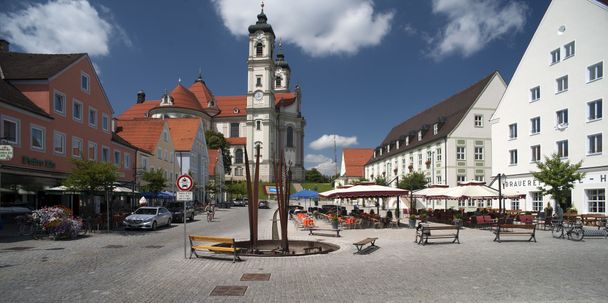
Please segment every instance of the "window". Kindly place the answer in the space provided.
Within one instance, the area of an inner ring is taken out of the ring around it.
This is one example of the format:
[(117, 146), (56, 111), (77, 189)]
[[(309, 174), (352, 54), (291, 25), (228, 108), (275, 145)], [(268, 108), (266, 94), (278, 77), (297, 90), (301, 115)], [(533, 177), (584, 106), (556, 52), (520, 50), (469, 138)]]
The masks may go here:
[(442, 176), (436, 176), (436, 180), (437, 184), (442, 184)]
[(257, 131), (261, 130), (261, 121), (257, 120), (256, 123), (256, 130), (259, 130)]
[(418, 131), (417, 137), (419, 142), (420, 141), (422, 140), (422, 131)]
[(535, 117), (530, 120), (531, 122), (531, 134), (536, 134), (540, 133), (541, 128), (540, 127), (540, 117)]
[(41, 150), (41, 151), (45, 150), (45, 129), (41, 127), (37, 126), (31, 126), (31, 128), (30, 145), (32, 149), (37, 150)]
[(83, 154), (83, 140), (80, 138), (76, 137), (72, 137), (72, 156), (75, 158), (77, 158), (81, 159)]
[(556, 120), (558, 127), (566, 127), (568, 124), (568, 110), (566, 109), (562, 109), (564, 110), (557, 111), (556, 114)]
[(564, 76), (557, 79), (556, 78), (557, 89), (557, 93), (560, 93), (568, 90), (568, 76)]
[(551, 56), (551, 64), (554, 64), (559, 62), (560, 60), (560, 50), (559, 48), (554, 50), (550, 52)]
[(482, 147), (475, 147), (474, 150), (474, 154), (475, 160), (484, 160), (484, 148)]
[(98, 146), (97, 143), (89, 141), (88, 146), (88, 159), (90, 160), (97, 161), (97, 150)]
[(293, 127), (289, 126), (287, 127), (286, 140), (286, 147), (290, 147), (293, 148), (294, 146), (294, 136)]
[(62, 155), (65, 155), (66, 139), (66, 135), (63, 133), (55, 131), (54, 133), (53, 142), (53, 149), (54, 153)]
[(540, 145), (533, 145), (535, 146), (531, 146), (531, 162), (535, 162), (540, 161), (541, 155), (541, 150)]
[(572, 56), (574, 56), (575, 52), (575, 42), (573, 41), (569, 43), (565, 45), (564, 44), (565, 55), (564, 59), (568, 58)]
[(602, 134), (596, 134), (588, 136), (588, 147), (589, 145), (588, 153), (591, 154), (595, 154), (602, 153)]
[(557, 144), (557, 153), (560, 158), (567, 158), (568, 156), (568, 140), (562, 140), (564, 141), (559, 141), (555, 144)]
[(485, 181), (485, 179), (484, 175), (476, 175), (475, 177), (475, 181), (479, 181), (481, 182)]
[(457, 147), (456, 148), (456, 159), (459, 160), (465, 160), (465, 147), (461, 146)]
[(66, 98), (64, 94), (57, 92), (55, 92), (54, 95), (54, 103), (53, 107), (55, 112), (59, 113), (61, 115), (65, 116), (65, 103)]
[(512, 199), (511, 202), (511, 210), (519, 210), (520, 208), (520, 203), (518, 199)]
[(262, 87), (262, 77), (260, 76), (256, 76), (256, 87)]
[(423, 157), (421, 152), (419, 152), (418, 155), (418, 166), (421, 167), (422, 165), (422, 159)]
[(465, 182), (466, 180), (466, 176), (464, 175), (457, 175), (457, 182)]
[(441, 148), (437, 148), (436, 151), (437, 159), (438, 163), (440, 161), (442, 161), (442, 150)]
[(147, 171), (148, 167), (148, 158), (146, 157), (142, 157), (141, 160), (141, 168), (145, 171)]
[(241, 149), (237, 149), (235, 152), (234, 163), (237, 164), (242, 164), (243, 162), (243, 150)]
[(120, 167), (121, 154), (120, 151), (115, 150), (114, 153), (114, 165), (118, 167)]
[(1, 135), (3, 139), (7, 143), (15, 145), (20, 145), (20, 120), (10, 117), (2, 115), (2, 131)]
[(89, 126), (96, 128), (97, 126), (97, 110), (94, 108), (90, 107), (89, 110)]
[(602, 78), (603, 76), (603, 62), (600, 62), (595, 64), (588, 67), (588, 82), (594, 81)]
[(86, 73), (82, 72), (81, 75), (81, 90), (88, 93), (90, 92), (89, 87), (89, 77)]
[(433, 128), (433, 135), (437, 135), (438, 131), (438, 123), (434, 123)]
[(235, 174), (233, 175), (238, 176), (243, 176), (243, 168), (241, 167), (236, 167), (235, 170)]
[(175, 158), (174, 153), (175, 152), (170, 152), (170, 156), (169, 157), (170, 163), (173, 163)]
[(168, 142), (169, 141), (168, 139), (168, 135), (167, 131), (163, 131), (162, 136), (164, 142)]
[(256, 56), (259, 57), (263, 56), (263, 44), (261, 43), (257, 43), (256, 46)]
[(531, 96), (531, 101), (536, 101), (540, 99), (540, 86), (538, 86), (531, 89), (530, 88)]
[(130, 154), (125, 153), (124, 156), (124, 168), (128, 169), (130, 166)]
[(475, 115), (474, 118), (474, 126), (477, 127), (483, 127), (483, 116), (481, 115)]
[(518, 163), (518, 159), (517, 150), (511, 150), (509, 151), (510, 159), (510, 165), (516, 165)]
[(592, 121), (593, 120), (597, 120), (602, 118), (602, 98), (598, 100), (592, 101), (587, 103), (588, 105), (588, 120)]
[(233, 138), (239, 137), (239, 130), (240, 126), (239, 123), (230, 123), (230, 137)]
[(79, 101), (74, 99), (73, 102), (72, 115), (74, 120), (82, 122), (83, 110), (83, 103)]
[(107, 114), (106, 113), (102, 113), (102, 129), (107, 132), (109, 132), (109, 118)]
[(517, 124), (515, 123), (509, 125), (509, 139), (516, 139), (517, 137)]
[(157, 148), (157, 154), (156, 152), (157, 159), (162, 160), (162, 155), (163, 153), (162, 148), (158, 147), (160, 148)]
[(279, 76), (277, 76), (275, 80), (275, 85), (276, 87), (280, 87), (281, 86), (282, 78)]
[(101, 160), (104, 162), (109, 162), (110, 149), (108, 147), (104, 146), (102, 146)]
[(411, 137), (407, 136), (406, 135), (405, 142), (406, 146), (410, 145), (409, 144), (409, 140), (410, 142), (409, 138)]
[(532, 211), (542, 211), (543, 209), (543, 195), (539, 192), (533, 192), (531, 193), (532, 199)]
[(605, 206), (606, 202), (605, 195), (605, 189), (589, 189), (585, 191), (586, 193), (588, 204), (588, 212), (599, 213), (605, 213), (606, 209)]

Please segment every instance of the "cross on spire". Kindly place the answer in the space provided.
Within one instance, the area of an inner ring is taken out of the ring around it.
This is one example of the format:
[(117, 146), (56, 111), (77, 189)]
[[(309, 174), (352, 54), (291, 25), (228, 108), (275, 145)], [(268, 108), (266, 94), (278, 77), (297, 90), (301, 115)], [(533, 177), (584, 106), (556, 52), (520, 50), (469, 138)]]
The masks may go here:
[(263, 14), (264, 10), (264, 1), (262, 0), (261, 3), (261, 11)]

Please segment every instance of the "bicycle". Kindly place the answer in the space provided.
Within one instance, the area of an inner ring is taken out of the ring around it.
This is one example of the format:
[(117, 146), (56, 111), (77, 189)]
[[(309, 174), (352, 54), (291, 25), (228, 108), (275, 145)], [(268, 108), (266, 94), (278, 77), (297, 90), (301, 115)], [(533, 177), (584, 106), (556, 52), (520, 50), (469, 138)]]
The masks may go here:
[(82, 220), (82, 225), (80, 230), (78, 234), (78, 236), (83, 236), (90, 232), (91, 234), (93, 231), (93, 226), (92, 221), (93, 223), (93, 218), (89, 218), (91, 217), (83, 219)]
[(208, 222), (212, 222), (214, 217), (214, 211), (208, 211), (207, 214), (207, 220)]
[(24, 236), (31, 236), (34, 231), (34, 221), (31, 215), (25, 215), (16, 217), (18, 224), (19, 235)]
[(582, 223), (578, 221), (574, 222), (570, 222), (565, 226), (563, 220), (553, 220), (552, 236), (555, 238), (562, 238), (562, 239), (567, 237), (567, 239), (575, 241), (579, 241), (583, 240), (584, 236), (584, 231), (582, 225)]

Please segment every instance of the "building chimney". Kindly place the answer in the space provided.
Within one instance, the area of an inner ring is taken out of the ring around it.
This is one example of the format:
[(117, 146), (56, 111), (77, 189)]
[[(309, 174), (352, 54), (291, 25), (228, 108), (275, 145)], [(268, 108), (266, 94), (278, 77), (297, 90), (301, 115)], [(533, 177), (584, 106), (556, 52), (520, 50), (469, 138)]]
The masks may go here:
[(0, 40), (0, 52), (5, 53), (10, 51), (10, 44), (7, 40), (1, 39)]
[(139, 104), (144, 102), (145, 100), (145, 92), (143, 90), (139, 90), (141, 91), (138, 91), (137, 96), (137, 103)]

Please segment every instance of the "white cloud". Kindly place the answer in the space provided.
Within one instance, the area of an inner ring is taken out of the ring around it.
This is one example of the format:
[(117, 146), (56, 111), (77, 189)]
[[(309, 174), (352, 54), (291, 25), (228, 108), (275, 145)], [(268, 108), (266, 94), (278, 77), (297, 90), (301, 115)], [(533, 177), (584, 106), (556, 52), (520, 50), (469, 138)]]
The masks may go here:
[(344, 137), (339, 135), (331, 134), (326, 134), (317, 139), (310, 143), (309, 147), (315, 150), (319, 150), (329, 148), (334, 148), (334, 139), (336, 147), (346, 147), (358, 144), (356, 136), (348, 137)]
[(525, 3), (518, 1), (503, 2), (494, 0), (433, 0), (432, 10), (434, 14), (446, 15), (448, 22), (437, 35), (429, 39), (430, 47), (430, 55), (434, 58), (439, 60), (447, 55), (458, 54), (467, 57), (479, 51), (492, 41), (522, 30), (526, 20), (526, 14), (528, 7)]
[(330, 158), (323, 155), (317, 154), (307, 154), (305, 157), (305, 161), (307, 162), (316, 164), (325, 162), (332, 161)]
[(57, 0), (42, 4), (35, 4), (27, 5), (23, 10), (7, 13), (0, 13), (0, 33), (10, 42), (19, 46), (27, 52), (38, 53), (64, 53), (85, 52), (92, 56), (101, 56), (109, 54), (109, 40), (111, 36), (116, 37), (128, 46), (133, 45), (124, 31), (115, 21), (108, 8), (101, 6), (101, 10), (104, 15), (105, 19), (101, 17), (98, 11), (86, 0), (71, 1), (67, 0)]
[(316, 168), (321, 174), (329, 176), (336, 174), (336, 164), (333, 160), (326, 156), (319, 154), (307, 154), (305, 157), (306, 167)]
[[(373, 0), (312, 0), (300, 1), (266, 0), (264, 10), (273, 29), (278, 38), (282, 38), (283, 42), (292, 43), (296, 45), (311, 56), (324, 56), (336, 54), (356, 54), (361, 48), (378, 45), (382, 39), (390, 30), (391, 22), (394, 16), (394, 12), (375, 12)], [(240, 36), (248, 34), (248, 26), (255, 23), (257, 15), (260, 11), (259, 1), (243, 0), (212, 0), (225, 25), (233, 35)]]

